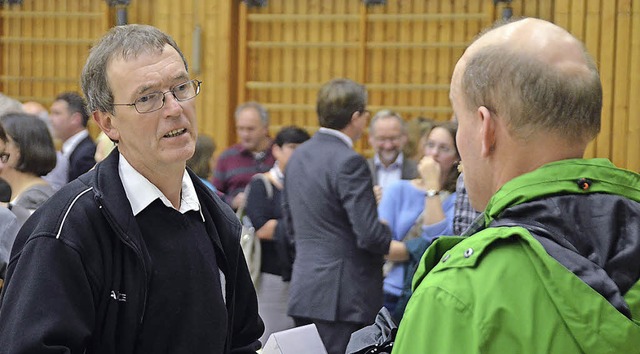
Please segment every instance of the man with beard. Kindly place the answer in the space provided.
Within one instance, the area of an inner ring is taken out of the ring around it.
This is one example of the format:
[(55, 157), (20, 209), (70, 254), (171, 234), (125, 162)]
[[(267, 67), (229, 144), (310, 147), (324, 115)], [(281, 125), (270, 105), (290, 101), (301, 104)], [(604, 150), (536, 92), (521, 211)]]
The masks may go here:
[(407, 137), (406, 124), (400, 115), (389, 110), (381, 110), (372, 119), (369, 128), (369, 142), (375, 151), (375, 155), (367, 161), (372, 174), (374, 189), (377, 199), (380, 199), (382, 190), (387, 186), (401, 179), (413, 179), (418, 177), (417, 167), (416, 162), (406, 159), (402, 151), (407, 142)]

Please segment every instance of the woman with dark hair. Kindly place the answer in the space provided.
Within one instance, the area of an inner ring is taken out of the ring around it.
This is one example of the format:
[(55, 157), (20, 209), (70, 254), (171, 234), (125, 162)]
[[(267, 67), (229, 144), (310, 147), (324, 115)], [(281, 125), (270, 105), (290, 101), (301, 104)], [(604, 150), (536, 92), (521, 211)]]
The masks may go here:
[(276, 160), (272, 169), (266, 173), (254, 176), (248, 186), (247, 199), (245, 211), (256, 231), (256, 235), (260, 238), (261, 250), (261, 272), (260, 279), (256, 285), (259, 307), (259, 313), (265, 324), (265, 331), (261, 339), (262, 343), (266, 342), (270, 334), (290, 328), (294, 326), (293, 320), (287, 316), (288, 288), (293, 260), (290, 238), (286, 230), (282, 209), (282, 193), (285, 167), (296, 147), (310, 138), (309, 134), (299, 127), (289, 126), (281, 129), (276, 135), (272, 149), (272, 153)]
[(0, 117), (0, 122), (6, 131), (7, 137), (6, 152), (11, 154), (0, 171), (0, 176), (8, 182), (12, 189), (11, 204), (24, 207), (32, 212), (45, 202), (55, 191), (53, 187), (41, 177), (52, 171), (56, 164), (56, 155), (53, 140), (45, 123), (37, 117), (24, 113), (10, 113)]
[[(0, 231), (0, 289), (2, 285), (9, 259), (11, 248), (12, 246), (20, 226), (16, 216), (7, 208), (5, 203), (3, 200), (0, 204)], [(8, 161), (10, 154), (6, 152), (7, 136), (1, 124), (0, 126), (0, 172), (2, 166)]]
[(452, 122), (437, 123), (425, 136), (424, 156), (418, 164), (419, 178), (411, 180), (401, 180), (389, 186), (383, 196), (378, 209), (380, 219), (388, 224), (393, 234), (393, 239), (388, 257), (389, 262), (385, 268), (387, 272), (384, 282), (385, 306), (394, 316), (399, 321), (402, 316), (410, 290), (411, 279), (414, 271), (412, 267), (417, 263), (428, 246), (440, 235), (453, 235), (453, 223), (456, 181), (459, 173), (457, 167), (460, 160), (455, 140), (457, 125)]

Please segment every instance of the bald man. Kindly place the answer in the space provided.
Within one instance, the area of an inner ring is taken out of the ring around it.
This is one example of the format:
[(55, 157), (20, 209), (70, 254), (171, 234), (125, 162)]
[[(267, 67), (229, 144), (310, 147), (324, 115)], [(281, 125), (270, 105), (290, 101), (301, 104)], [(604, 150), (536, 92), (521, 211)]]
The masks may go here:
[(459, 123), (457, 143), (464, 166), (464, 177), (472, 205), (478, 210), (485, 210), (484, 216), (461, 237), (440, 238), (428, 250), (414, 278), (414, 292), (399, 328), (392, 353), (638, 353), (640, 344), (640, 313), (640, 175), (617, 168), (607, 159), (582, 159), (586, 146), (599, 133), (602, 98), (602, 89), (596, 66), (582, 44), (565, 30), (551, 23), (536, 19), (524, 19), (494, 28), (484, 33), (468, 48), (457, 64), (452, 77), (450, 99)]

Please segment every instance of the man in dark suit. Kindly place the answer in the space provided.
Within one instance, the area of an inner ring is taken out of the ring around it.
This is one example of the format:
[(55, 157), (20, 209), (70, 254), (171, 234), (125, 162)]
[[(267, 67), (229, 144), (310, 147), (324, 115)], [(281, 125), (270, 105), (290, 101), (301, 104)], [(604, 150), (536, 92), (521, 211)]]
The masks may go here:
[(96, 163), (94, 158), (96, 146), (89, 134), (87, 127), (89, 115), (84, 98), (76, 92), (66, 92), (59, 95), (55, 100), (51, 107), (50, 119), (55, 137), (62, 141), (62, 158), (68, 159), (68, 168), (66, 176), (66, 182), (73, 180), (93, 167)]
[(364, 86), (347, 79), (335, 79), (324, 85), (319, 92), (317, 102), (317, 111), (321, 128), (311, 139), (298, 147), (289, 161), (285, 175), (284, 203), (285, 213), (296, 243), (296, 255), (291, 282), (288, 314), (294, 318), (296, 325), (315, 324), (325, 346), (330, 354), (344, 353), (352, 332), (372, 323), (383, 302), (382, 289), (382, 272), (383, 256), (388, 252), (391, 236), (389, 228), (379, 222), (372, 185), (371, 173), (364, 158), (353, 150), (353, 142), (359, 138), (366, 126), (369, 112), (365, 110), (367, 95)]
[(400, 115), (390, 110), (381, 110), (372, 118), (369, 128), (369, 143), (376, 153), (373, 157), (368, 159), (367, 162), (372, 174), (374, 189), (379, 200), (383, 189), (392, 183), (402, 179), (413, 179), (418, 177), (417, 165), (415, 161), (405, 158), (403, 151), (408, 139), (407, 134), (406, 123)]

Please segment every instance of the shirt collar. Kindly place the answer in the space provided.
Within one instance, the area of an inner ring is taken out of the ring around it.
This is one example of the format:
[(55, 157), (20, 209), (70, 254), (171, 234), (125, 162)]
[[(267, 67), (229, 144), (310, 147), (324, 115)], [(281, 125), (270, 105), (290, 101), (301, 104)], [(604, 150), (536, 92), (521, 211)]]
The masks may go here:
[(374, 165), (378, 168), (384, 168), (388, 170), (400, 169), (402, 167), (403, 163), (403, 154), (401, 151), (400, 153), (394, 162), (387, 167), (384, 166), (381, 161), (377, 152), (374, 156)]
[(338, 130), (322, 127), (320, 127), (318, 131), (318, 132), (323, 133), (337, 137), (344, 141), (350, 148), (353, 148), (353, 142), (351, 138), (347, 135)]
[(62, 144), (62, 149), (64, 157), (65, 156), (69, 156), (80, 142), (89, 135), (88, 130), (84, 129), (79, 132), (75, 134), (68, 139)]
[[(140, 173), (134, 169), (122, 154), (120, 154), (119, 165), (119, 174), (127, 197), (131, 205), (134, 216), (137, 215), (154, 201), (159, 198), (165, 206), (175, 209), (167, 198), (159, 189)], [(182, 180), (182, 187), (180, 209), (176, 209), (183, 214), (189, 211), (199, 211), (203, 221), (205, 221), (193, 182), (185, 169)]]

